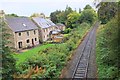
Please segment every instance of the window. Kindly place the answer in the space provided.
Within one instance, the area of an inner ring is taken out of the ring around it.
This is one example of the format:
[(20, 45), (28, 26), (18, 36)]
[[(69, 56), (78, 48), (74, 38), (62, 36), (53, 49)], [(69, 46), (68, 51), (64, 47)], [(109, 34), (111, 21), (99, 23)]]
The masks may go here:
[(19, 33), (19, 36), (21, 36), (21, 33)]
[(48, 34), (47, 37), (49, 36)]
[(35, 41), (37, 41), (37, 38), (35, 38)]
[(34, 34), (36, 34), (36, 31), (34, 29)]
[(48, 29), (45, 30), (48, 32)]
[(45, 39), (45, 36), (44, 37)]
[(27, 36), (29, 36), (29, 32), (27, 32)]
[(45, 28), (44, 31), (45, 33)]
[(29, 39), (25, 42), (29, 43)]

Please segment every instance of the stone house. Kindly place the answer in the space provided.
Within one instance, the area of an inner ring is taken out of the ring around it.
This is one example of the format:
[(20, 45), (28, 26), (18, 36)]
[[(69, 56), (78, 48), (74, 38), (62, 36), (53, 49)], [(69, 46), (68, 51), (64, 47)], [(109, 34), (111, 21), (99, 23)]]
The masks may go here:
[(16, 50), (20, 50), (26, 48), (38, 45), (39, 43), (38, 32), (38, 28), (29, 18), (25, 17), (5, 17), (5, 23), (7, 24), (7, 28), (10, 35), (12, 35), (9, 40), (12, 42), (9, 44), (7, 44), (11, 47), (15, 48)]
[(39, 38), (41, 42), (44, 42), (48, 40), (49, 38), (50, 40), (50, 32), (56, 29), (56, 25), (50, 20), (45, 18), (37, 17), (33, 17), (32, 19), (35, 24), (39, 27)]
[(62, 31), (66, 30), (65, 29), (65, 25), (60, 23), (55, 24), (58, 26), (56, 28)]

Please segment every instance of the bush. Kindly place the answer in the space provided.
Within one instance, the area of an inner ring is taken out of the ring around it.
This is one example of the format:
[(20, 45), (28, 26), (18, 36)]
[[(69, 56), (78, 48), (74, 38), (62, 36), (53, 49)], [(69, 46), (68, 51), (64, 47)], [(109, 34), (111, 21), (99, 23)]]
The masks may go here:
[[(99, 72), (99, 76), (100, 78), (104, 78), (104, 76), (109, 77), (107, 78), (112, 78), (116, 79), (120, 78), (120, 75), (116, 75), (118, 74), (118, 70), (119, 64), (118, 64), (119, 62), (118, 57), (119, 59), (119, 55), (118, 46), (119, 48), (118, 42), (119, 40), (118, 35), (120, 27), (118, 25), (118, 20), (116, 16), (115, 18), (114, 18), (105, 25), (102, 27), (98, 29), (100, 29), (97, 36), (97, 48), (96, 46), (97, 50), (97, 61)], [(105, 73), (102, 72), (103, 70), (102, 71), (103, 67), (105, 71), (103, 72)]]
[(65, 29), (63, 33), (66, 34), (67, 34), (71, 32), (71, 30), (72, 29), (69, 28)]

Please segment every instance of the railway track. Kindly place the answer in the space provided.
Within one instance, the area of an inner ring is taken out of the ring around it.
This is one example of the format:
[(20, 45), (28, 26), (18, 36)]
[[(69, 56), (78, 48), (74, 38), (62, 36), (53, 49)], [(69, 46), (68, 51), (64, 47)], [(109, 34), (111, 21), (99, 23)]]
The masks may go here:
[(77, 78), (87, 78), (87, 74), (89, 65), (89, 61), (90, 55), (91, 54), (94, 41), (95, 37), (95, 33), (98, 26), (98, 22), (96, 22), (96, 23), (93, 28), (92, 28), (88, 34), (85, 38), (83, 44), (84, 44), (82, 48), (82, 51), (81, 51), (79, 59), (73, 73), (72, 78), (73, 80)]

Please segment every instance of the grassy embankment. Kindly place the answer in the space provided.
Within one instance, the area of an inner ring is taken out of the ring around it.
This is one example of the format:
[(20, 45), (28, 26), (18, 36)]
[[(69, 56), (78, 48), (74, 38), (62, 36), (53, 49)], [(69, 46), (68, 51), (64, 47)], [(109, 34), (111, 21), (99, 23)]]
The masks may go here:
[(118, 22), (117, 18), (114, 18), (106, 24), (105, 25), (101, 25), (98, 29), (97, 34), (96, 50), (97, 56), (96, 54), (97, 58), (98, 72), (98, 78), (114, 78), (114, 80), (116, 79), (117, 80), (119, 76), (120, 79), (120, 75), (118, 75), (119, 69), (118, 71), (119, 62), (118, 58), (119, 59), (118, 55), (119, 57), (118, 52), (119, 54), (118, 49), (119, 45), (118, 44), (118, 31), (119, 27), (118, 26)]

